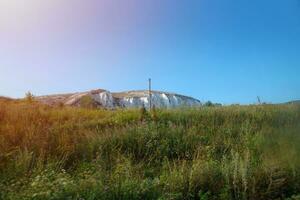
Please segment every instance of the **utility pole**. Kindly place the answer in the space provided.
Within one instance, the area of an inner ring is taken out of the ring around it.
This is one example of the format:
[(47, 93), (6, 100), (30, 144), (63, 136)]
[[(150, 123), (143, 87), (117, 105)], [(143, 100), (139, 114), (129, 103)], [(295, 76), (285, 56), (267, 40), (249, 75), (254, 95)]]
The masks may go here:
[(152, 98), (151, 85), (151, 78), (149, 78), (148, 82), (149, 80), (149, 106), (151, 112), (152, 106)]
[(261, 104), (261, 100), (259, 96), (257, 96), (258, 104), (260, 105)]

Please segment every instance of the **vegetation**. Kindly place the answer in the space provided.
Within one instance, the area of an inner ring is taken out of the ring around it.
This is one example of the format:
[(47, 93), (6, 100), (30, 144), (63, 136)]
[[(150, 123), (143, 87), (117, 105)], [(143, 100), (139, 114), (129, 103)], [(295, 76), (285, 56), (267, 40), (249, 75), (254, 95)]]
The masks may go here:
[(208, 101), (204, 103), (203, 106), (211, 107), (216, 106), (222, 106), (222, 104), (218, 103), (213, 103), (210, 101)]
[(25, 95), (25, 100), (29, 102), (30, 103), (32, 103), (34, 100), (34, 96), (29, 90)]
[(300, 105), (274, 105), (207, 107), (193, 109), (155, 110), (155, 114), (149, 114), (144, 110), (106, 110), (64, 107), (50, 107), (29, 101), (0, 101), (0, 199), (87, 199), (206, 199), (299, 199), (300, 189)]
[(85, 108), (97, 108), (98, 106), (96, 102), (95, 102), (91, 96), (87, 95), (85, 96), (84, 96), (81, 98), (79, 103), (80, 107)]

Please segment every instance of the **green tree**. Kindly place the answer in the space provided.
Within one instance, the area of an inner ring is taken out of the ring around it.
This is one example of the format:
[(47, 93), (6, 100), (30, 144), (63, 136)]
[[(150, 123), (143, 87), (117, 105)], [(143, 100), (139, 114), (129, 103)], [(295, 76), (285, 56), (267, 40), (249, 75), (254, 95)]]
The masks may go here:
[(214, 105), (211, 101), (207, 101), (204, 105), (210, 107), (212, 107)]

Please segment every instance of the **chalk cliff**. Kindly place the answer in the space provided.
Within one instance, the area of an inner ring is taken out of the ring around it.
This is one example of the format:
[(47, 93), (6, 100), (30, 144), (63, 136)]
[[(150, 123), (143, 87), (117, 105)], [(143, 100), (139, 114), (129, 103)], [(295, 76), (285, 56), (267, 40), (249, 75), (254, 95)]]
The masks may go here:
[[(116, 93), (112, 93), (106, 90), (99, 89), (86, 92), (82, 92), (66, 94), (52, 95), (44, 96), (40, 96), (36, 97), (36, 100), (49, 105), (55, 105), (60, 104), (72, 106), (81, 106), (82, 100), (87, 97), (96, 105), (100, 107), (111, 108), (119, 107), (126, 108), (138, 108), (144, 106), (149, 108), (149, 94), (147, 90), (133, 91), (122, 92)], [(202, 105), (200, 101), (191, 97), (186, 96), (172, 93), (157, 91), (152, 91), (151, 96), (152, 103), (155, 107), (160, 108), (190, 107)]]

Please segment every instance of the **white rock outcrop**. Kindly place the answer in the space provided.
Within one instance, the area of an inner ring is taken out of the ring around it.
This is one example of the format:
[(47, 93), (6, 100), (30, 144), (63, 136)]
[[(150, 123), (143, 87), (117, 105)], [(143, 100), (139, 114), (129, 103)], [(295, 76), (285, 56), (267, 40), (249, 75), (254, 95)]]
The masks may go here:
[[(164, 92), (154, 91), (151, 94), (151, 99), (152, 105), (153, 105), (158, 108), (167, 108), (184, 107), (201, 106), (201, 102), (199, 100), (189, 97), (181, 95)], [(122, 107), (140, 107), (144, 106), (148, 108), (149, 106), (150, 108), (150, 96), (148, 92), (149, 91), (131, 91), (127, 92), (121, 93), (116, 93), (115, 95), (119, 106)]]
[(112, 95), (109, 91), (103, 91), (103, 92), (92, 94), (91, 95), (91, 96), (93, 99), (94, 100), (102, 106), (105, 107), (109, 108), (113, 108), (114, 106), (114, 99)]

